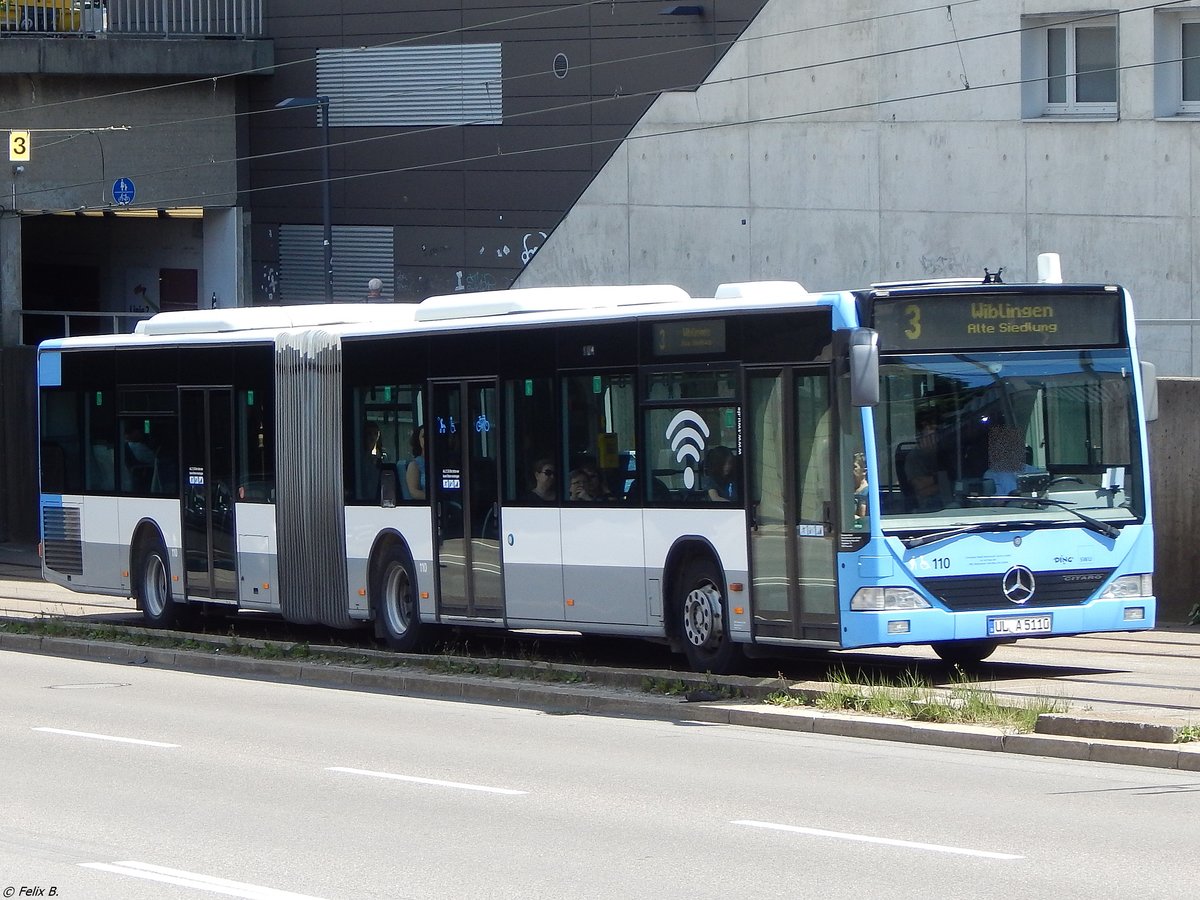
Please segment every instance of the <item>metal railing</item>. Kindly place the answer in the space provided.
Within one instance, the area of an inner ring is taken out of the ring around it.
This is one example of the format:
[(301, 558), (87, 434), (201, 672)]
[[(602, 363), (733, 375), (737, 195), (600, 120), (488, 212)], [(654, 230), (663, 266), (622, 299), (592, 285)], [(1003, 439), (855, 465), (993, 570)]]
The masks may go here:
[(257, 37), (263, 35), (263, 7), (266, 0), (0, 0), (0, 33), (47, 34), (115, 35), (180, 37)]
[(22, 310), (20, 314), (20, 333), (19, 340), (22, 345), (35, 345), (46, 339), (85, 335), (126, 334), (132, 333), (137, 323), (150, 317), (153, 312), (125, 313), (80, 311)]

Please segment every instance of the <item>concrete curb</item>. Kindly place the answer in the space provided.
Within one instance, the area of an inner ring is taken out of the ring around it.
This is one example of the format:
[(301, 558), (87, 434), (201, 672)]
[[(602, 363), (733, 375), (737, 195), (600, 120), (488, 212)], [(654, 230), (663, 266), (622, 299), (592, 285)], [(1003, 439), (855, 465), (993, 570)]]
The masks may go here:
[[(1108, 721), (1093, 717), (1053, 716), (1046, 727), (1052, 733), (1008, 734), (997, 728), (916, 722), (795, 707), (768, 706), (735, 701), (688, 702), (677, 697), (645, 694), (630, 688), (608, 685), (542, 684), (517, 677), (427, 672), (396, 666), (397, 654), (355, 650), (352, 655), (392, 661), (390, 668), (369, 668), (323, 661), (276, 660), (185, 649), (167, 649), (75, 638), (0, 632), (0, 649), (126, 665), (149, 665), (157, 668), (331, 688), (542, 709), (550, 713), (624, 716), (680, 722), (690, 721), (796, 731), (863, 739), (896, 741), (920, 745), (1194, 771), (1200, 771), (1200, 744), (1153, 743), (1153, 737), (1175, 738), (1171, 727)], [(571, 677), (579, 667), (505, 661), (519, 669), (551, 670)], [(234, 639), (205, 636), (205, 643), (230, 645)], [(635, 670), (627, 671), (643, 679), (654, 676)], [(1117, 739), (1117, 735), (1135, 735), (1141, 739)], [(411, 657), (429, 663), (429, 657)]]

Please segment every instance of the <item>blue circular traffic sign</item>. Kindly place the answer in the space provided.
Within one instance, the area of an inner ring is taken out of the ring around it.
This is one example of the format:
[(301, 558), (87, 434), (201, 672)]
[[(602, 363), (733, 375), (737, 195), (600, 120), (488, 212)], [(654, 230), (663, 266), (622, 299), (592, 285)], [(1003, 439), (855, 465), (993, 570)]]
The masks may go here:
[(136, 194), (135, 186), (131, 179), (125, 178), (120, 178), (113, 182), (112, 191), (113, 201), (118, 205), (128, 205), (132, 203)]

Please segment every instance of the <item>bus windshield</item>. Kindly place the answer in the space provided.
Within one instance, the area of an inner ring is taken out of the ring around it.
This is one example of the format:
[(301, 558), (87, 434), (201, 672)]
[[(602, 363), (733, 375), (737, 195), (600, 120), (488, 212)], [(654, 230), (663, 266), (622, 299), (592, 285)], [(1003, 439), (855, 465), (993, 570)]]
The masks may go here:
[(1078, 526), (1114, 535), (1113, 526), (1143, 519), (1145, 504), (1131, 355), (1126, 349), (919, 354), (887, 358), (881, 366), (881, 403), (873, 410), (882, 523), (886, 532)]

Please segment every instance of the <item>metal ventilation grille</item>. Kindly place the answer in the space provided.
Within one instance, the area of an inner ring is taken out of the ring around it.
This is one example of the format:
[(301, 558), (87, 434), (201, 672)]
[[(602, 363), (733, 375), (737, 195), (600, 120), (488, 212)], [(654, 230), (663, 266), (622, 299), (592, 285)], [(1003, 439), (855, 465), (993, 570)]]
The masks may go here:
[[(992, 609), (1009, 611), (1021, 608), (1004, 597), (1002, 586), (1003, 574), (956, 576), (918, 579), (921, 584), (952, 610), (971, 610)], [(1030, 607), (1079, 605), (1087, 601), (1113, 572), (1112, 568), (1060, 572), (1035, 572), (1035, 591), (1033, 597), (1024, 605)]]
[[(394, 295), (394, 229), (390, 226), (333, 226), (332, 231), (334, 279), (334, 301), (339, 302), (360, 302), (364, 300), (369, 279), (377, 277), (384, 282), (384, 298), (391, 299)], [(279, 297), (283, 304), (317, 303), (325, 300), (323, 225), (283, 225), (279, 232), (280, 271), (279, 276)]]
[(501, 43), (317, 50), (317, 94), (329, 97), (330, 125), (344, 126), (500, 125), (503, 120)]
[(276, 340), (277, 400), (275, 418), (277, 441), (277, 495), (276, 508), (279, 594), (282, 613), (288, 620), (299, 623), (317, 623), (344, 628), (353, 625), (348, 613), (342, 457), (341, 345), (336, 337), (320, 330), (281, 334)]
[(56, 506), (44, 506), (42, 510), (44, 545), (44, 558), (46, 567), (62, 574), (83, 575), (81, 525), (81, 517), (79, 508)]

